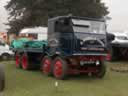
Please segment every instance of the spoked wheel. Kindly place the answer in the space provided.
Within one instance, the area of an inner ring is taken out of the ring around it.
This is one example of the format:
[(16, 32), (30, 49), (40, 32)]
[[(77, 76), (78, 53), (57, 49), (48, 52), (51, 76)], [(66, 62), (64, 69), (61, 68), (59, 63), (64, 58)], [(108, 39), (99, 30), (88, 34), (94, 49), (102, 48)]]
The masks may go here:
[(52, 63), (52, 60), (49, 56), (45, 56), (42, 61), (41, 64), (42, 62), (41, 67), (41, 69), (42, 73), (43, 73), (48, 76), (52, 75), (52, 67), (51, 69), (52, 65), (51, 67)]
[(30, 69), (29, 61), (28, 58), (27, 54), (24, 53), (22, 56), (21, 60), (21, 64), (23, 69), (26, 70)]
[(63, 59), (59, 57), (57, 57), (56, 59), (55, 57), (54, 63), (53, 74), (55, 78), (56, 76), (56, 78), (61, 80), (66, 79), (66, 78), (68, 74), (67, 75), (68, 70), (68, 66), (66, 61)]
[(15, 58), (15, 62), (16, 68), (21, 68), (21, 58), (19, 53), (16, 53)]
[(104, 62), (105, 61), (100, 61), (100, 65), (98, 67), (98, 71), (99, 72), (95, 73), (96, 77), (101, 78), (103, 78), (106, 72), (106, 66)]

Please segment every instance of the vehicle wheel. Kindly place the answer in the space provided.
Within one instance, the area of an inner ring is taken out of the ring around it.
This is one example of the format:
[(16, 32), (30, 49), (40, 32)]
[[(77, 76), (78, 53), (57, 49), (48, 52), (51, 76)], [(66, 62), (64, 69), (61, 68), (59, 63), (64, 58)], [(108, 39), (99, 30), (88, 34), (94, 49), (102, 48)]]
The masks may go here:
[(15, 56), (15, 62), (16, 68), (21, 68), (21, 55), (18, 53), (16, 53)]
[(95, 77), (102, 78), (103, 78), (106, 72), (106, 66), (104, 62), (105, 61), (100, 61), (100, 65), (98, 67), (98, 71), (95, 75), (97, 76)]
[(42, 61), (41, 64), (41, 69), (42, 73), (43, 73), (48, 76), (52, 75), (52, 67), (51, 69), (52, 60), (49, 56), (45, 56)]
[(59, 57), (56, 57), (53, 64), (54, 64), (53, 73), (54, 77), (56, 77), (58, 79), (62, 80), (67, 78), (68, 72), (68, 66), (66, 60), (63, 59)]
[(8, 60), (10, 57), (10, 55), (6, 53), (4, 55), (3, 53), (1, 57), (2, 59), (3, 60)]
[(115, 57), (114, 54), (114, 52), (112, 46), (109, 46), (109, 48), (106, 58), (107, 61), (113, 61)]
[(106, 58), (107, 61), (111, 61), (112, 60), (112, 56), (110, 51), (108, 51)]
[(24, 53), (22, 56), (21, 61), (21, 65), (24, 70), (28, 70), (31, 69), (31, 65), (29, 63), (29, 59), (27, 55), (27, 54)]
[(4, 90), (5, 86), (5, 76), (3, 75), (5, 75), (4, 72), (3, 68), (4, 67), (0, 66), (0, 92), (2, 92)]

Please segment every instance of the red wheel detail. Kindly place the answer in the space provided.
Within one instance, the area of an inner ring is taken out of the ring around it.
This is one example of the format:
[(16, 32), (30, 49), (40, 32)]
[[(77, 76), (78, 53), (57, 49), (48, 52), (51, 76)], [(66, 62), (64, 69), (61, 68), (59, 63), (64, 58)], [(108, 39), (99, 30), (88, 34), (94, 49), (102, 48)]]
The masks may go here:
[(58, 60), (55, 62), (54, 69), (54, 73), (55, 77), (61, 77), (63, 73), (62, 69), (63, 71), (62, 66), (62, 62)]
[(15, 62), (17, 68), (18, 68), (20, 64), (20, 58), (19, 60), (20, 56), (17, 54), (16, 53)]
[(50, 60), (46, 58), (46, 59), (43, 60), (43, 64), (42, 69), (43, 69), (43, 73), (47, 73), (46, 74), (50, 73), (51, 69), (50, 66), (51, 68), (51, 61)]
[(111, 53), (109, 51), (106, 57), (106, 60), (109, 61), (111, 60)]
[(28, 60), (26, 55), (23, 55), (22, 60), (22, 68), (26, 70), (27, 68), (28, 70)]

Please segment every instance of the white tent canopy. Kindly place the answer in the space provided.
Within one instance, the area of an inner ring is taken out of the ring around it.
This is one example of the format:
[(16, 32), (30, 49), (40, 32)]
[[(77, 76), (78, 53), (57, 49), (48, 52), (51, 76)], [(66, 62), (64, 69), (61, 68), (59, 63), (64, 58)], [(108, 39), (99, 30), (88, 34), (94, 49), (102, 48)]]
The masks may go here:
[(24, 33), (22, 34), (27, 33), (35, 34), (39, 33), (44, 34), (42, 33), (47, 34), (47, 27), (35, 27), (33, 28), (26, 28), (21, 30), (20, 32), (21, 34)]
[(47, 40), (47, 27), (35, 27), (31, 28), (25, 28), (20, 31), (20, 34), (27, 34), (25, 35), (32, 34), (37, 34), (37, 39), (40, 40)]

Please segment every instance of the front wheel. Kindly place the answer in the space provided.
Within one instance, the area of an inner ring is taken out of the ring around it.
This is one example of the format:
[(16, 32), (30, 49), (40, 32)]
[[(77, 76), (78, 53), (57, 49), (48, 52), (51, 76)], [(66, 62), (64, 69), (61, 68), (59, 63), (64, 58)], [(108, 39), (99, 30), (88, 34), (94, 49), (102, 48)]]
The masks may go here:
[(41, 69), (42, 73), (43, 73), (48, 76), (52, 75), (52, 70), (51, 66), (52, 64), (52, 60), (49, 56), (45, 56), (42, 61), (41, 64)]
[(65, 59), (64, 61), (64, 59), (60, 57), (56, 57), (53, 63), (54, 64), (53, 73), (54, 77), (58, 79), (63, 80), (67, 78), (68, 72), (68, 65), (66, 61)]
[(104, 62), (105, 61), (100, 61), (100, 65), (98, 67), (98, 71), (95, 75), (97, 76), (95, 77), (102, 78), (103, 78), (106, 73), (106, 66)]
[(32, 69), (32, 65), (30, 64), (28, 55), (25, 53), (23, 53), (22, 56), (21, 61), (21, 65), (24, 70), (27, 70)]
[(21, 68), (21, 55), (18, 53), (16, 53), (15, 56), (15, 62), (16, 68)]

